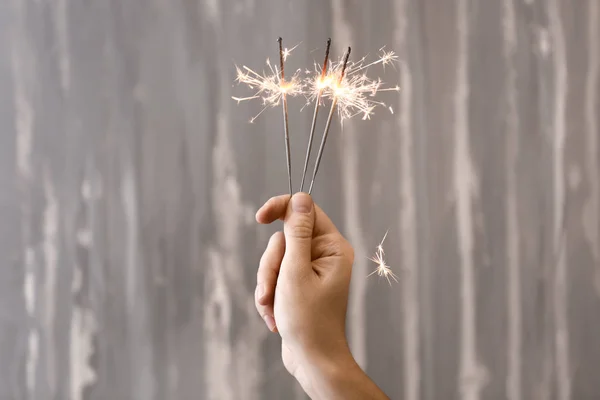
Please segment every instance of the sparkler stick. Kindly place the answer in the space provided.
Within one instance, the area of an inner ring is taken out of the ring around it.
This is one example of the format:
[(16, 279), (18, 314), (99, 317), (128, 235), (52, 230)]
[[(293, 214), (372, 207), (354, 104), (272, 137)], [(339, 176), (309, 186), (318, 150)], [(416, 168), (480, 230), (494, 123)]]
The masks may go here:
[[(317, 156), (316, 162), (308, 194), (311, 194), (320, 163), (326, 141), (336, 106), (338, 101), (338, 97), (334, 96), (331, 106), (325, 129)], [(340, 86), (343, 80), (348, 61), (350, 55), (351, 49), (349, 46), (344, 57), (343, 65), (341, 71), (338, 82), (338, 86)]]
[[(290, 144), (289, 136), (288, 117), (287, 101), (287, 97), (285, 92), (283, 92), (282, 97), (282, 103), (284, 123), (284, 132), (286, 151), (287, 170), (288, 174), (289, 188), (290, 195), (292, 195), (292, 188), (291, 167)], [(280, 36), (278, 39), (280, 60), (280, 64), (281, 84), (284, 84), (285, 80), (284, 69), (284, 51), (282, 45), (282, 39)]]
[(312, 123), (309, 138), (306, 154), (300, 189), (300, 192), (302, 192), (308, 165), (309, 160), (315, 131), (321, 96), (325, 87), (325, 81), (329, 56), (331, 41), (331, 37), (327, 41), (325, 56), (321, 72), (321, 75), (317, 83), (319, 85), (319, 89), (316, 96), (315, 105)]

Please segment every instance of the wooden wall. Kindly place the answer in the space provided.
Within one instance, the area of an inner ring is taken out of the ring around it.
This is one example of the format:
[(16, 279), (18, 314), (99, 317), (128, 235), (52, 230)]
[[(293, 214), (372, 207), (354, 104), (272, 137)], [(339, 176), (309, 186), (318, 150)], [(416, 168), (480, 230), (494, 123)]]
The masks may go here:
[[(278, 336), (268, 334), (253, 305), (256, 266), (268, 237), (277, 227), (256, 227), (253, 214), (268, 197), (288, 191), (280, 110), (269, 110), (251, 125), (247, 120), (259, 111), (259, 104), (236, 104), (230, 96), (248, 93), (233, 84), (236, 63), (261, 68), (266, 57), (276, 58), (276, 39), (280, 34), (288, 45), (303, 42), (288, 61), (289, 68), (309, 66), (321, 56), (325, 40), (331, 35), (336, 58), (350, 44), (354, 55), (372, 53), (385, 44), (402, 58), (396, 70), (387, 69), (385, 80), (402, 86), (401, 93), (384, 95), (396, 113), (380, 109), (371, 121), (352, 120), (332, 129), (314, 196), (355, 247), (356, 255), (347, 330), (356, 359), (393, 399), (595, 400), (600, 392), (600, 0), (330, 0), (290, 1), (224, 0), (4, 0), (0, 10), (0, 400), (303, 399), (303, 395), (281, 364)], [(299, 112), (301, 101), (290, 102), (294, 179), (298, 185), (312, 111)], [(401, 283), (390, 286), (384, 281), (366, 277), (374, 266), (367, 259), (388, 228), (386, 254)]]

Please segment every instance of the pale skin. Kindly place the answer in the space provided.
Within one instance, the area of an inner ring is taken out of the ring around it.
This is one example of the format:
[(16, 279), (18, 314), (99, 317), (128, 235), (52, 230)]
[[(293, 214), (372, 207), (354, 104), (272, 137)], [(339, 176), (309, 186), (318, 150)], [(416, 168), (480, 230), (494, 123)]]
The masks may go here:
[(273, 235), (270, 239), (259, 264), (255, 297), (256, 308), (270, 331), (278, 333), (282, 340), (282, 360), (288, 372), (294, 376), (312, 400), (357, 399), (383, 400), (388, 398), (369, 378), (356, 363), (350, 351), (345, 334), (345, 322), (354, 252), (352, 247), (324, 212), (312, 200), (308, 194), (298, 193), (292, 197), (285, 195), (271, 198), (257, 211), (256, 220), (262, 224), (269, 224), (277, 220), (284, 220), (284, 230)]

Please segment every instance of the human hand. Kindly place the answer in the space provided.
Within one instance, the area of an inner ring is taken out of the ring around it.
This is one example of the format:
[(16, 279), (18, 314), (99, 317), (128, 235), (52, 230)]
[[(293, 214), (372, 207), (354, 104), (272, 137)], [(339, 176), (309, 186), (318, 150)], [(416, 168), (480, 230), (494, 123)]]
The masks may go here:
[(256, 215), (257, 222), (268, 225), (278, 219), (284, 220), (284, 232), (277, 232), (271, 238), (261, 259), (257, 276), (255, 303), (258, 311), (271, 331), (278, 331), (282, 339), (282, 357), (285, 367), (300, 383), (305, 390), (310, 393), (310, 376), (315, 365), (320, 367), (339, 362), (343, 364), (354, 363), (345, 338), (345, 324), (350, 278), (354, 255), (352, 247), (322, 210), (315, 205), (308, 194), (298, 192), (291, 200), (289, 195), (273, 197), (260, 208)]

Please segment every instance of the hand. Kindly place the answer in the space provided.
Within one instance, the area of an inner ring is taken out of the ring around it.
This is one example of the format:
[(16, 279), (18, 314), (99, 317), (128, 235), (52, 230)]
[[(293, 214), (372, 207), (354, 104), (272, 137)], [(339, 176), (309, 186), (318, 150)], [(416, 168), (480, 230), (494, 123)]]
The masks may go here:
[(306, 392), (310, 394), (315, 366), (326, 368), (337, 365), (347, 366), (354, 363), (346, 341), (345, 324), (350, 279), (354, 255), (352, 246), (347, 242), (324, 212), (314, 204), (311, 197), (304, 193), (297, 193), (291, 200), (289, 195), (274, 197), (265, 203), (256, 214), (257, 223), (269, 224), (278, 219), (284, 219), (284, 233), (278, 232), (272, 236), (261, 259), (257, 276), (256, 307), (271, 331), (278, 331), (282, 339), (282, 357), (285, 367), (300, 383)]

